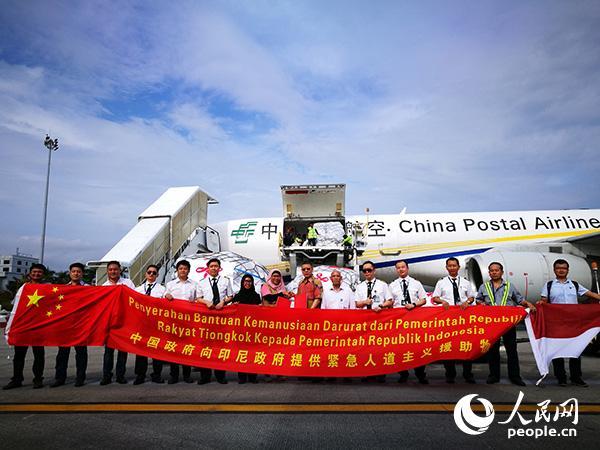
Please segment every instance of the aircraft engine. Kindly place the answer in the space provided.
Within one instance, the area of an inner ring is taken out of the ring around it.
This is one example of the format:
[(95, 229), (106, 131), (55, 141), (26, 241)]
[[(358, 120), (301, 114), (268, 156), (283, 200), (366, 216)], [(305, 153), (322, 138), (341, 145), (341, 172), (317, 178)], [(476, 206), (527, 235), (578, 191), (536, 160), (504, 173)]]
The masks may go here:
[(554, 279), (553, 264), (556, 259), (563, 259), (569, 262), (569, 278), (590, 289), (592, 280), (591, 269), (586, 260), (580, 257), (568, 254), (533, 252), (491, 251), (468, 258), (465, 265), (467, 277), (477, 289), (483, 282), (489, 280), (488, 271), (488, 265), (492, 262), (500, 262), (504, 267), (504, 278), (510, 281), (528, 301), (534, 302), (539, 300), (541, 291), (545, 283), (551, 279)]

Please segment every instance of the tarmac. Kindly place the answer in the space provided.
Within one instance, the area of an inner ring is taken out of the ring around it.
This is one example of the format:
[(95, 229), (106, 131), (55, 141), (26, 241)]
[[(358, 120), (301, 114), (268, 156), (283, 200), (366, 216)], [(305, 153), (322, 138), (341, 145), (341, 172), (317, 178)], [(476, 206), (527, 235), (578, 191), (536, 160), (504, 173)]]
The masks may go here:
[[(260, 375), (258, 384), (237, 384), (237, 373), (227, 373), (229, 384), (157, 384), (149, 382), (136, 386), (132, 385), (134, 355), (128, 355), (128, 385), (112, 384), (100, 387), (103, 348), (89, 348), (88, 382), (82, 387), (74, 387), (75, 353), (71, 352), (67, 385), (50, 389), (54, 374), (55, 348), (46, 348), (45, 388), (32, 390), (31, 373), (32, 353), (27, 355), (24, 387), (0, 392), (0, 442), (3, 449), (30, 448), (171, 448), (175, 447), (192, 448), (330, 449), (347, 448), (465, 448), (472, 445), (481, 448), (565, 448), (575, 446), (597, 447), (597, 432), (600, 428), (600, 358), (583, 356), (583, 374), (590, 387), (559, 387), (551, 375), (542, 388), (534, 385), (539, 376), (524, 330), (519, 330), (521, 371), (526, 387), (513, 386), (504, 377), (499, 384), (487, 385), (488, 368), (486, 363), (474, 364), (477, 385), (468, 385), (460, 378), (461, 368), (455, 385), (445, 384), (443, 365), (437, 363), (427, 367), (430, 385), (419, 385), (412, 372), (407, 384), (397, 384), (398, 374), (388, 375), (385, 384), (358, 380), (313, 383), (309, 380), (289, 378), (284, 381), (272, 381)], [(488, 429), (477, 435), (466, 434), (457, 427), (453, 413), (457, 401), (467, 394), (478, 394), (471, 404), (476, 415), (483, 417), (483, 407), (476, 398), (488, 399), (496, 414)], [(3, 340), (0, 344), (0, 384), (5, 385), (12, 375), (12, 350)], [(555, 406), (569, 399), (578, 401), (578, 419), (575, 425), (573, 416), (554, 418)], [(576, 433), (576, 436), (507, 436), (518, 429), (523, 433)], [(515, 415), (508, 424), (498, 423), (509, 419), (521, 391), (524, 395), (519, 412), (526, 425)], [(550, 400), (546, 415), (542, 414), (545, 400)], [(503, 375), (506, 375), (505, 356), (502, 350)], [(167, 377), (169, 369), (165, 367), (163, 375)]]

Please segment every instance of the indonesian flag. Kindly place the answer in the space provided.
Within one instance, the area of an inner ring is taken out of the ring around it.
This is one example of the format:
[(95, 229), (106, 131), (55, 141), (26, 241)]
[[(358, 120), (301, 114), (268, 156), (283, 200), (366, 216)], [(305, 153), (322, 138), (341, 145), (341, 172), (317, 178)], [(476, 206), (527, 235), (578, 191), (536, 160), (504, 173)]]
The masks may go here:
[(600, 304), (543, 304), (536, 304), (536, 311), (532, 311), (526, 318), (525, 322), (530, 342), (539, 371), (543, 378), (538, 381), (538, 385), (548, 373), (551, 360), (557, 358), (575, 358), (579, 357), (587, 345), (600, 331)]

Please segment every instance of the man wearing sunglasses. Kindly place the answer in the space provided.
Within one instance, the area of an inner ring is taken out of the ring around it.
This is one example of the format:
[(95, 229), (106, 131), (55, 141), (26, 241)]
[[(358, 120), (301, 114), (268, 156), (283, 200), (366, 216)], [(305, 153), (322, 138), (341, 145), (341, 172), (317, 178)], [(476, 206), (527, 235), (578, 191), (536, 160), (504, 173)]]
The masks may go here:
[(376, 312), (378, 312), (385, 308), (391, 308), (393, 305), (393, 299), (388, 284), (376, 278), (376, 273), (374, 264), (370, 261), (366, 261), (361, 267), (361, 271), (366, 279), (358, 285), (355, 294), (355, 299), (356, 307), (360, 309), (371, 309)]
[[(393, 304), (392, 296), (388, 284), (376, 278), (375, 268), (374, 263), (370, 261), (365, 261), (360, 268), (365, 278), (365, 280), (358, 285), (355, 292), (355, 304), (358, 309), (369, 309), (378, 312), (385, 308), (391, 308)], [(377, 382), (381, 383), (385, 383), (385, 375), (376, 376)], [(376, 377), (368, 377), (361, 380), (364, 382)]]
[[(140, 293), (156, 298), (162, 298), (166, 292), (166, 288), (164, 286), (157, 282), (158, 272), (158, 267), (152, 264), (147, 267), (145, 275), (145, 281), (134, 290)], [(136, 355), (134, 370), (136, 377), (133, 383), (135, 386), (145, 382), (148, 365), (148, 357)], [(152, 363), (153, 371), (151, 375), (152, 382), (161, 384), (165, 382), (162, 378), (162, 374), (163, 362), (153, 358)]]

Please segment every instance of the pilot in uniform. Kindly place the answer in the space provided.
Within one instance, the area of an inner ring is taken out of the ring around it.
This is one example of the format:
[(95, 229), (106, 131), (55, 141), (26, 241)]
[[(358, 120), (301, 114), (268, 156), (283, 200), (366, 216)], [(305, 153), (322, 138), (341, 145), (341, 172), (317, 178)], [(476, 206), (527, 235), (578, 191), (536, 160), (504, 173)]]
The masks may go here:
[[(358, 309), (371, 309), (376, 312), (378, 312), (385, 308), (390, 308), (393, 304), (392, 296), (388, 284), (376, 278), (374, 265), (372, 261), (367, 261), (362, 264), (361, 269), (366, 279), (358, 285), (355, 292), (355, 304)], [(385, 375), (379, 375), (376, 378), (379, 383), (385, 383)], [(361, 380), (364, 382), (376, 377), (368, 377)]]
[[(219, 274), (221, 267), (220, 261), (216, 258), (212, 258), (207, 262), (208, 276), (199, 282), (199, 297), (209, 308), (222, 309), (226, 304), (232, 300), (234, 294), (232, 284), (230, 278)], [(210, 382), (211, 378), (211, 369), (204, 368), (200, 368), (201, 377), (197, 384), (203, 385)], [(218, 370), (214, 370), (216, 381), (221, 384), (227, 384), (226, 373), (224, 370)]]
[[(468, 280), (457, 275), (460, 268), (459, 262), (456, 258), (452, 257), (446, 260), (446, 268), (449, 275), (441, 279), (437, 282), (432, 295), (434, 303), (441, 304), (446, 308), (450, 305), (459, 305), (464, 308), (473, 303), (476, 293)], [(456, 374), (455, 360), (448, 360), (443, 362), (445, 369), (446, 382), (451, 384), (455, 382)], [(475, 384), (475, 380), (472, 372), (472, 361), (463, 361), (463, 376), (466, 382), (470, 384)]]
[[(424, 288), (421, 282), (413, 278), (409, 274), (409, 270), (408, 263), (403, 260), (399, 260), (395, 265), (399, 277), (390, 284), (389, 287), (394, 303), (393, 308), (404, 308), (411, 310), (423, 306), (426, 302), (427, 296)], [(414, 368), (415, 374), (420, 384), (429, 384), (427, 379), (425, 370), (426, 366), (424, 365)], [(399, 384), (407, 381), (409, 374), (408, 370), (400, 372)]]
[[(186, 260), (181, 260), (176, 263), (177, 278), (167, 283), (164, 297), (170, 300), (176, 299), (185, 300), (192, 302), (196, 302), (199, 296), (199, 287), (196, 282), (188, 278), (190, 267), (190, 263)], [(170, 362), (170, 376), (167, 384), (174, 384), (179, 382), (179, 364)], [(192, 366), (182, 365), (183, 380), (187, 383), (192, 383), (191, 372)]]
[[(166, 288), (161, 284), (157, 282), (158, 268), (156, 265), (149, 265), (146, 270), (146, 280), (139, 286), (135, 290), (140, 293), (156, 298), (162, 298), (166, 292)], [(148, 357), (139, 355), (136, 355), (134, 370), (136, 377), (133, 383), (135, 385), (143, 384), (145, 381), (148, 365)], [(152, 360), (153, 371), (151, 375), (151, 381), (159, 384), (164, 383), (161, 373), (162, 375), (163, 362), (154, 358)]]

